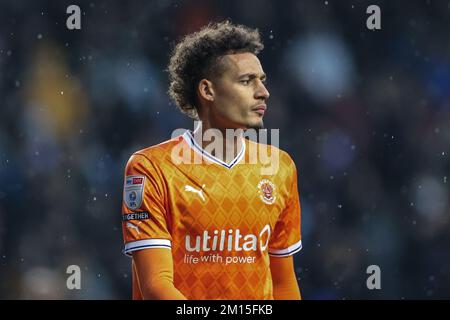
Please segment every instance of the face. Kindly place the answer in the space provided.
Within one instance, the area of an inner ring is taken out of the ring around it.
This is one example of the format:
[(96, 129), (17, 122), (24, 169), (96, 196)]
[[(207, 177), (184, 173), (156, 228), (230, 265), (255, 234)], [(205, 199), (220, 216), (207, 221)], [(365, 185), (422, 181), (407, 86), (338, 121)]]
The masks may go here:
[(223, 58), (226, 67), (224, 73), (216, 80), (212, 81), (213, 99), (211, 106), (210, 118), (215, 127), (222, 128), (244, 129), (253, 128), (263, 128), (263, 119), (266, 108), (266, 102), (269, 97), (269, 93), (265, 86), (266, 77), (259, 60), (254, 54), (250, 53), (229, 54)]

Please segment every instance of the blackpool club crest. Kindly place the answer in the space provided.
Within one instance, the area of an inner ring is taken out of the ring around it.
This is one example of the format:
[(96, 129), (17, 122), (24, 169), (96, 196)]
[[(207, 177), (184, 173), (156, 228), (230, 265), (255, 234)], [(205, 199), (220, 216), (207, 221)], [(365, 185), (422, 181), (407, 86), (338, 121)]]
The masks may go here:
[(260, 197), (264, 203), (265, 203), (270, 205), (274, 203), (276, 199), (276, 188), (274, 184), (269, 180), (268, 179), (264, 179), (259, 182), (258, 186), (258, 190)]
[(126, 206), (131, 210), (136, 210), (141, 206), (145, 179), (145, 176), (137, 175), (131, 176), (126, 176), (124, 186), (124, 193), (123, 195)]

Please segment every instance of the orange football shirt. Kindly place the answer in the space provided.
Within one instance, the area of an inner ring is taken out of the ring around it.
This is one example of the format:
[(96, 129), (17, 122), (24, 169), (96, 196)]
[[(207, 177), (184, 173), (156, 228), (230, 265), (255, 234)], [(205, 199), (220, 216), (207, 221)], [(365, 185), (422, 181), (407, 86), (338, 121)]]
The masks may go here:
[[(191, 131), (160, 144), (138, 151), (132, 155), (126, 166), (122, 210), (122, 227), (125, 246), (124, 252), (129, 255), (136, 250), (155, 248), (166, 248), (172, 252), (174, 268), (174, 286), (189, 299), (273, 299), (269, 255), (281, 257), (295, 254), (302, 248), (301, 235), (301, 213), (297, 182), (297, 172), (294, 162), (287, 153), (275, 147), (261, 144), (245, 139), (243, 146), (235, 159), (228, 164), (213, 156), (197, 144)], [(254, 151), (259, 147), (265, 148), (270, 156), (277, 151), (279, 161), (275, 172), (267, 174), (262, 170), (268, 163), (254, 157)], [(142, 298), (133, 267), (133, 299)]]

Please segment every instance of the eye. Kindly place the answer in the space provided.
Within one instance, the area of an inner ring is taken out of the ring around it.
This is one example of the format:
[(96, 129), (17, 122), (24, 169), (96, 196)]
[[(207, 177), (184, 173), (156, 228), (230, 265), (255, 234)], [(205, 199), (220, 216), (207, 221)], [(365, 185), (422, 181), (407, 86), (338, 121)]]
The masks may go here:
[(248, 85), (250, 82), (251, 81), (247, 79), (245, 80), (244, 80), (239, 81), (245, 85)]

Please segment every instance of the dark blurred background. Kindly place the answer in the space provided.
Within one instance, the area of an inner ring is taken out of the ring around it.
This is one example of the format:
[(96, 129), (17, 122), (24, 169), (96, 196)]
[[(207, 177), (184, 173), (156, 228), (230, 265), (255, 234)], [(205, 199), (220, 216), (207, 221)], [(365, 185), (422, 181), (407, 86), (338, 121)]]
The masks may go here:
[[(0, 299), (129, 299), (131, 295), (130, 259), (122, 255), (121, 208), (124, 165), (132, 152), (168, 139), (175, 128), (193, 129), (192, 121), (178, 111), (166, 94), (168, 84), (166, 68), (170, 51), (176, 40), (208, 23), (227, 18), (260, 30), (266, 46), (260, 57), (267, 75), (271, 96), (265, 122), (267, 128), (280, 128), (280, 147), (289, 152), (297, 164), (302, 208), (303, 250), (295, 256), (297, 274), (304, 299), (427, 299), (450, 298), (449, 161), (450, 121), (450, 3), (446, 1), (271, 1), (267, 0), (213, 1), (23, 1), (10, 0), (0, 2)], [(371, 31), (366, 26), (366, 9), (371, 3), (381, 7), (381, 30)], [(68, 30), (66, 8), (72, 4), (78, 4), (82, 11), (81, 30)], [(82, 272), (81, 290), (68, 290), (66, 268), (71, 264), (79, 265)], [(366, 268), (373, 264), (381, 267), (381, 290), (368, 290)]]

